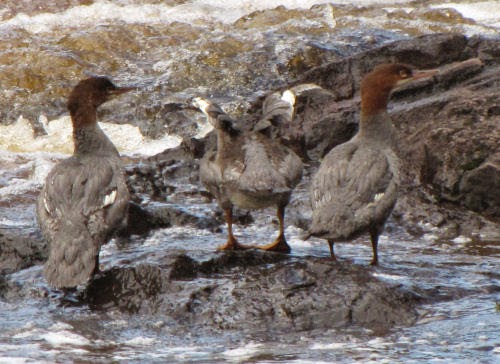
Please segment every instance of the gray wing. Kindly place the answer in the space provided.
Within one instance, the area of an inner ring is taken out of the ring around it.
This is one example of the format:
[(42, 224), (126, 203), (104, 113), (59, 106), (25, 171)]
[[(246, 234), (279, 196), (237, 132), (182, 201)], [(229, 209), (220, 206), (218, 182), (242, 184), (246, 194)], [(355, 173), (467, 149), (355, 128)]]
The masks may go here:
[(349, 239), (365, 231), (371, 226), (379, 226), (383, 224), (392, 210), (397, 197), (398, 180), (396, 158), (391, 151), (365, 148), (359, 146), (354, 143), (348, 142), (337, 147), (326, 156), (312, 182), (311, 187), (311, 199), (313, 211), (313, 217), (310, 230), (310, 234), (331, 239)]
[(88, 160), (84, 162), (76, 158), (72, 157), (58, 164), (49, 174), (37, 201), (37, 216), (42, 232), (49, 243), (49, 258), (45, 266), (45, 273), (50, 284), (56, 287), (71, 287), (85, 282), (91, 275), (95, 267), (96, 257), (99, 253), (100, 246), (106, 242), (115, 230), (125, 224), (129, 197), (123, 174), (115, 160), (111, 161), (100, 157), (97, 164)]
[(252, 194), (289, 194), (301, 180), (303, 167), (301, 159), (290, 149), (259, 134), (255, 133), (238, 140), (244, 145), (238, 145), (218, 164), (215, 159), (216, 155), (215, 151), (208, 152), (200, 163), (200, 179), (209, 192), (213, 194), (223, 208), (230, 205), (230, 194), (235, 191)]
[[(309, 83), (307, 84), (300, 84), (286, 90), (282, 93), (278, 92), (273, 92), (267, 96), (263, 103), (262, 112), (262, 116), (258, 123), (253, 128), (253, 130), (262, 132), (273, 127), (279, 127), (284, 124), (285, 125), (293, 121), (294, 116), (296, 109), (296, 105), (297, 101), (303, 102), (313, 95), (316, 97), (326, 95), (331, 98), (332, 93), (315, 84)], [(266, 134), (277, 137), (276, 133), (271, 132)]]
[(213, 194), (222, 206), (230, 206), (230, 195), (236, 191), (244, 193), (260, 195), (263, 191), (267, 194), (289, 194), (302, 178), (302, 161), (294, 152), (277, 142), (257, 132), (243, 133), (233, 127), (234, 121), (216, 105), (207, 100), (200, 98), (194, 98), (193, 105), (203, 112), (214, 126), (221, 131), (218, 135), (218, 145), (221, 149), (217, 152), (210, 152), (205, 155), (200, 164), (200, 178), (205, 187)]
[(200, 176), (200, 180), (205, 187), (215, 198), (221, 206), (223, 208), (229, 208), (231, 204), (230, 203), (224, 187), (221, 168), (215, 161), (216, 155), (216, 150), (212, 150), (206, 152), (206, 153), (200, 162), (200, 169), (199, 174)]
[(241, 189), (249, 191), (272, 191), (278, 193), (291, 192), (300, 181), (302, 176), (303, 165), (301, 160), (293, 151), (277, 142), (266, 137), (258, 133), (254, 133), (247, 138), (243, 147), (244, 157), (242, 163), (245, 169), (239, 168), (234, 168), (233, 173), (241, 171), (238, 178)]
[(254, 131), (258, 131), (262, 132), (271, 127), (277, 127), (282, 124), (290, 123), (293, 119), (295, 100), (295, 95), (290, 90), (286, 90), (283, 94), (275, 92), (266, 97), (263, 103), (262, 116), (261, 120), (251, 129)]
[(261, 120), (253, 127), (253, 132), (248, 135), (243, 146), (244, 158), (243, 163), (245, 167), (240, 178), (241, 189), (251, 191), (272, 191), (278, 193), (290, 193), (300, 181), (302, 177), (303, 165), (301, 159), (290, 149), (278, 142), (277, 134), (270, 130), (273, 127), (277, 127), (281, 124), (289, 124), (293, 120), (296, 97), (298, 89), (292, 88), (281, 93), (277, 92), (271, 94), (264, 100)]

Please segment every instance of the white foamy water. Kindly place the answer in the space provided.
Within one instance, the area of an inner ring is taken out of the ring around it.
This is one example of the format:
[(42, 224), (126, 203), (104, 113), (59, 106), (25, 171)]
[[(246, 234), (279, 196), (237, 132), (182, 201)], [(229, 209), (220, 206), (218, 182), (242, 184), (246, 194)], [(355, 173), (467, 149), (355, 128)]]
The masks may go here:
[[(201, 21), (219, 21), (229, 23), (233, 22), (242, 16), (251, 12), (285, 4), (287, 1), (263, 1), (254, 3), (249, 1), (240, 2), (236, 5), (231, 1), (197, 1), (172, 7), (168, 5), (158, 4), (132, 5), (124, 6), (105, 1), (97, 2), (87, 6), (76, 6), (58, 14), (40, 14), (32, 16), (20, 14), (0, 25), (5, 29), (12, 28), (22, 28), (31, 33), (38, 33), (49, 32), (56, 28), (88, 27), (100, 23), (118, 22), (149, 24), (177, 21), (181, 22), (194, 23)], [(304, 1), (300, 7), (308, 7), (321, 2), (317, 1)], [(297, 5), (298, 1), (291, 1)], [(277, 4), (272, 7), (270, 3)]]
[[(31, 361), (29, 358), (9, 357), (3, 357), (1, 358), (0, 359), (0, 363), (5, 364), (22, 364), (27, 363)], [(47, 362), (38, 362), (41, 363), (49, 363)]]
[(431, 5), (431, 8), (441, 9), (446, 8), (451, 8), (456, 10), (465, 17), (474, 20), (479, 23), (498, 28), (500, 28), (500, 2), (496, 0), (494, 1), (464, 2), (451, 2), (443, 4)]
[(89, 345), (90, 341), (84, 337), (67, 330), (60, 330), (56, 331), (52, 331), (41, 336), (41, 338), (49, 344), (53, 346), (62, 346), (67, 345), (78, 346), (82, 346)]
[(133, 346), (140, 346), (138, 347), (149, 346), (154, 344), (158, 341), (156, 339), (152, 338), (151, 338), (140, 336), (136, 337), (135, 337), (125, 342), (125, 344)]
[(319, 343), (314, 343), (311, 347), (312, 350), (342, 350), (348, 345), (345, 343), (341, 343), (337, 342), (329, 343), (317, 342)]
[[(56, 14), (44, 13), (31, 16), (21, 13), (12, 18), (0, 23), (0, 31), (16, 28), (21, 28), (33, 34), (49, 32), (55, 29), (87, 27), (92, 27), (97, 24), (119, 22), (153, 25), (159, 23), (183, 22), (200, 24), (215, 21), (229, 24), (250, 13), (283, 6), (289, 9), (308, 9), (315, 5), (329, 3), (328, 1), (314, 0), (259, 0), (255, 1), (247, 0), (242, 1), (220, 0), (194, 0), (178, 5), (154, 4), (116, 3), (109, 1), (96, 1), (89, 5), (76, 6)], [(481, 24), (489, 26), (500, 27), (500, 18), (497, 1), (458, 2), (431, 4), (430, 7), (438, 9), (449, 8), (455, 9), (465, 17), (472, 19)], [(396, 5), (400, 6), (405, 5), (408, 10), (416, 9), (410, 0), (352, 0), (338, 0), (330, 2), (336, 5), (371, 6), (385, 7), (389, 9)]]
[(249, 343), (244, 346), (238, 348), (232, 349), (227, 350), (223, 352), (223, 356), (227, 358), (232, 361), (243, 361), (248, 360), (254, 356), (258, 353), (265, 353), (264, 345), (256, 343)]
[[(0, 125), (0, 147), (4, 150), (17, 153), (46, 152), (65, 154), (73, 154), (72, 124), (69, 116), (64, 116), (60, 118), (49, 121), (42, 122), (47, 135), (36, 136), (33, 128), (30, 122), (21, 116), (20, 116), (15, 123), (8, 125)], [(127, 155), (154, 155), (164, 150), (178, 146), (182, 140), (180, 137), (166, 134), (161, 138), (153, 140), (144, 137), (138, 127), (128, 124), (119, 124), (100, 122), (99, 124), (103, 130), (117, 148), (120, 153)]]
[[(33, 154), (33, 153), (23, 154), (0, 150), (0, 177), (3, 181), (0, 185), (0, 198), (4, 200), (30, 192), (35, 191), (40, 188), (46, 177), (54, 165), (54, 161), (64, 157), (62, 154), (54, 154), (42, 152)], [(9, 221), (16, 226), (23, 223), (8, 219), (3, 218), (2, 221), (6, 226)], [(8, 175), (2, 179), (2, 174)]]
[[(315, 0), (259, 0), (255, 1), (247, 0), (237, 2), (229, 0), (197, 0), (174, 6), (159, 4), (129, 4), (125, 6), (107, 1), (96, 1), (90, 5), (76, 6), (58, 14), (49, 14), (45, 13), (31, 16), (22, 13), (0, 24), (0, 29), (22, 28), (31, 33), (38, 33), (49, 32), (56, 28), (69, 28), (93, 26), (97, 23), (119, 22), (149, 24), (179, 21), (189, 23), (199, 23), (199, 21), (219, 21), (225, 23), (232, 23), (243, 16), (252, 12), (283, 6), (289, 9), (301, 8), (306, 9), (318, 4), (323, 4), (327, 1)], [(402, 4), (410, 2), (409, 0), (393, 0), (389, 1), (365, 0), (350, 1), (338, 0), (334, 4), (344, 4), (364, 6), (368, 5), (395, 4)]]

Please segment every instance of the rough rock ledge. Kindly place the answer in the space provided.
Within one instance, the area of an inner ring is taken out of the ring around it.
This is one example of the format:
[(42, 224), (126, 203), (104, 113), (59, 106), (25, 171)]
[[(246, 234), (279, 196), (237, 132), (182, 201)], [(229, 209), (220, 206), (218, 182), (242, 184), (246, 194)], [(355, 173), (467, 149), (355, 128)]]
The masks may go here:
[(419, 295), (381, 281), (372, 276), (370, 268), (342, 262), (334, 262), (329, 259), (309, 257), (302, 259), (291, 258), (285, 255), (254, 251), (216, 253), (206, 261), (198, 261), (182, 253), (167, 253), (163, 260), (165, 264), (161, 266), (145, 264), (113, 268), (91, 282), (82, 296), (93, 308), (106, 308), (115, 307), (128, 312), (157, 315), (171, 319), (178, 323), (218, 329), (243, 329), (247, 331), (273, 331), (327, 329), (354, 324), (381, 331), (397, 326), (405, 326), (414, 323), (417, 317), (416, 306), (420, 299)]

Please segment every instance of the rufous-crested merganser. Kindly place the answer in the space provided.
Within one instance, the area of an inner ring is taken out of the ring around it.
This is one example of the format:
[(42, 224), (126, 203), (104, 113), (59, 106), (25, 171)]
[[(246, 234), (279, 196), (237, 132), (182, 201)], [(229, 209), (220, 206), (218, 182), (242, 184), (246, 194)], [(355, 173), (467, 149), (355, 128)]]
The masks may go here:
[(74, 153), (71, 157), (60, 162), (51, 170), (39, 195), (37, 202), (37, 219), (43, 234), (49, 244), (49, 256), (44, 268), (44, 273), (50, 285), (56, 288), (73, 288), (85, 282), (99, 271), (99, 254), (101, 246), (109, 241), (115, 231), (126, 225), (128, 211), (129, 195), (119, 153), (116, 148), (97, 123), (97, 108), (114, 96), (119, 95), (134, 89), (130, 87), (117, 87), (105, 77), (92, 77), (79, 82), (71, 92), (67, 105), (71, 116), (73, 127)]
[(309, 234), (328, 240), (331, 256), (335, 261), (334, 242), (351, 240), (366, 232), (370, 234), (373, 253), (371, 265), (378, 265), (378, 256), (377, 249), (379, 236), (396, 202), (400, 176), (400, 164), (397, 153), (395, 130), (387, 110), (387, 105), (391, 91), (402, 84), (418, 79), (436, 74), (438, 70), (418, 71), (405, 64), (384, 64), (376, 67), (364, 77), (361, 83), (361, 114), (358, 133), (349, 141), (337, 146), (326, 155), (313, 179), (310, 192), (313, 212)]

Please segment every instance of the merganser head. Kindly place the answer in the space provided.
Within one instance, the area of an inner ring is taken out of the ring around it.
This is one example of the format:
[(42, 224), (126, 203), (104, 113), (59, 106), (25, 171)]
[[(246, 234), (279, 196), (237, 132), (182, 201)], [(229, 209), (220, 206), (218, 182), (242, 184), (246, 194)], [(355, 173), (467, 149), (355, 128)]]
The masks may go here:
[(404, 64), (383, 64), (376, 67), (369, 73), (365, 75), (361, 83), (361, 92), (362, 114), (366, 116), (375, 114), (386, 109), (389, 96), (393, 89), (403, 84), (410, 82), (414, 80), (432, 76), (436, 74), (439, 70), (415, 70), (412, 66)]
[(81, 81), (75, 86), (70, 95), (68, 101), (68, 108), (71, 114), (77, 113), (78, 108), (82, 107), (96, 109), (105, 102), (116, 96), (130, 91), (136, 89), (135, 87), (116, 87), (107, 77), (92, 77)]

